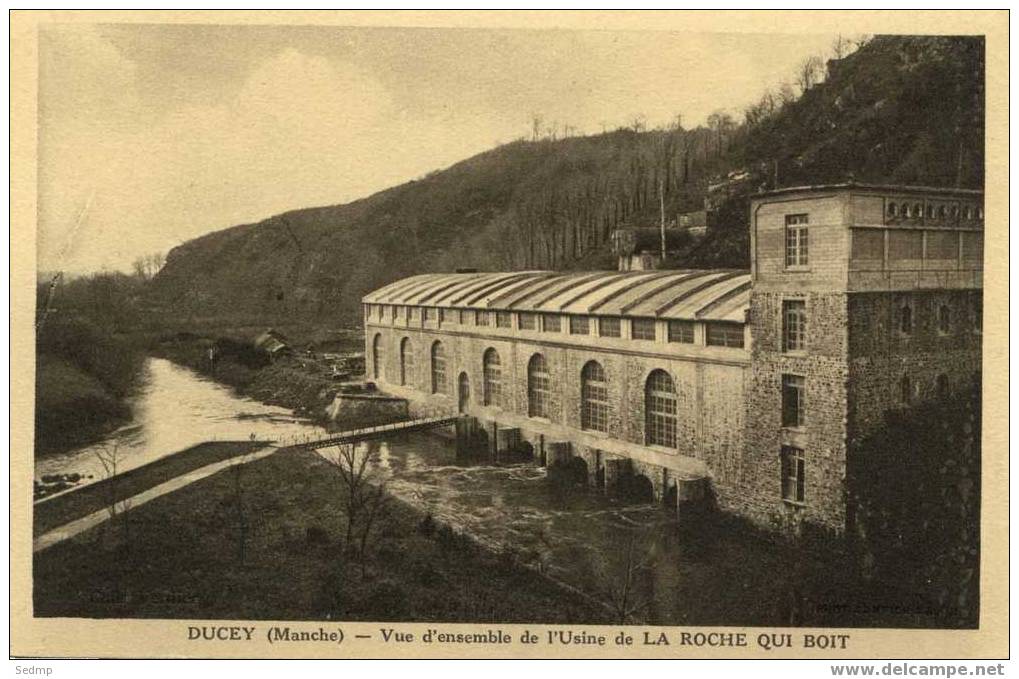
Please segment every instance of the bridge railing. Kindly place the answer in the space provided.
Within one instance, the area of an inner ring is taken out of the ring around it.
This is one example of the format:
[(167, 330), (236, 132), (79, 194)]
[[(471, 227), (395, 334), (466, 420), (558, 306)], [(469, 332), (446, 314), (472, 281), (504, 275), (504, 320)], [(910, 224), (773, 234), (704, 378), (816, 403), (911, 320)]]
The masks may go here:
[(296, 435), (285, 437), (277, 442), (284, 447), (309, 447), (324, 446), (344, 442), (350, 443), (388, 432), (421, 430), (433, 427), (443, 426), (455, 423), (460, 418), (456, 416), (445, 416), (402, 421), (334, 433), (329, 433), (316, 437), (306, 434), (302, 436)]

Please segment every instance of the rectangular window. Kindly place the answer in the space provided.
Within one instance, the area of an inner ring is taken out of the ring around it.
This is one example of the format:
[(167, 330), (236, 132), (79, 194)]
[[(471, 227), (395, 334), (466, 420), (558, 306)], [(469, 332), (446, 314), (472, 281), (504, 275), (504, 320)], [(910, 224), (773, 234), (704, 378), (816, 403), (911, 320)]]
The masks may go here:
[(463, 309), (457, 310), (458, 324), (461, 325), (466, 325), (468, 316), (467, 311)]
[(923, 254), (923, 233), (918, 230), (909, 230), (895, 229), (888, 232), (888, 267), (892, 269), (907, 270), (921, 269)]
[(422, 309), (423, 317), (423, 321), (427, 322), (434, 319), (434, 311), (430, 308), (426, 307)]
[(394, 324), (398, 316), (398, 307), (396, 306), (392, 306), (391, 308), (390, 306), (391, 318)]
[(808, 227), (809, 219), (807, 214), (793, 214), (785, 216), (785, 263), (787, 267), (793, 267), (808, 266)]
[(500, 328), (512, 328), (512, 314), (508, 311), (498, 311), (496, 314), (496, 326)]
[(982, 267), (984, 245), (983, 240), (983, 233), (977, 232), (961, 232), (962, 246), (963, 269), (981, 269)]
[(956, 265), (959, 257), (959, 232), (951, 231), (928, 231), (926, 249), (924, 256), (928, 262), (949, 262)]
[(884, 266), (885, 229), (871, 229), (853, 228), (852, 233), (850, 270), (881, 270)]
[(561, 332), (561, 320), (558, 315), (548, 314), (544, 314), (542, 319), (544, 332)]
[(518, 317), (519, 329), (524, 330), (536, 330), (537, 326), (537, 318), (535, 314), (531, 313), (520, 313)]
[(736, 348), (744, 348), (744, 330), (743, 325), (738, 323), (718, 322), (706, 323), (706, 342), (708, 346), (712, 346)]
[(438, 320), (439, 324), (441, 324), (445, 322), (445, 309), (441, 308), (438, 308), (437, 312), (438, 316)]
[(783, 329), (782, 333), (783, 351), (788, 352), (805, 351), (806, 323), (806, 305), (804, 300), (784, 300), (782, 304), (782, 313)]
[(679, 343), (694, 343), (694, 325), (693, 321), (673, 320), (668, 322), (668, 341)]
[(619, 318), (611, 317), (607, 317), (605, 318), (599, 318), (598, 321), (599, 335), (603, 337), (621, 337), (621, 324)]
[(782, 378), (782, 426), (789, 428), (798, 428), (805, 426), (805, 381), (804, 376), (784, 374)]
[(475, 313), (475, 324), (478, 326), (489, 326), (489, 316), (487, 311), (476, 310)]
[(784, 500), (800, 503), (805, 502), (805, 455), (802, 449), (791, 446), (783, 446), (781, 452), (782, 496)]
[(654, 341), (656, 337), (655, 327), (656, 323), (654, 319), (647, 319), (642, 318), (638, 319), (632, 319), (631, 324), (631, 338), (637, 340), (647, 340)]
[(569, 316), (569, 330), (570, 334), (581, 335), (585, 335), (589, 334), (589, 319), (585, 316)]

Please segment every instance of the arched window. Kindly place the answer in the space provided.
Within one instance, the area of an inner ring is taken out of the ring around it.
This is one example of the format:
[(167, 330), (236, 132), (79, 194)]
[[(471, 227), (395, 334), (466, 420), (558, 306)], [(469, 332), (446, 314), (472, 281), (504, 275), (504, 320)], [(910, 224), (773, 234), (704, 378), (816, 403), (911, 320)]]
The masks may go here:
[(900, 332), (907, 335), (912, 333), (913, 329), (913, 316), (912, 307), (907, 302), (901, 306), (899, 316), (899, 326)]
[(607, 378), (602, 367), (597, 361), (589, 361), (583, 368), (581, 374), (581, 425), (583, 429), (608, 432), (609, 406)]
[(938, 316), (938, 329), (941, 334), (949, 334), (951, 327), (950, 310), (948, 306), (943, 304), (939, 307)]
[(903, 405), (910, 405), (913, 399), (913, 391), (912, 382), (908, 375), (902, 377), (900, 384), (900, 400)]
[(534, 417), (549, 417), (549, 408), (551, 401), (551, 379), (545, 359), (542, 354), (535, 354), (530, 360), (528, 366), (528, 379), (527, 383), (528, 393), (528, 415)]
[(488, 348), (483, 355), (483, 403), (487, 406), (502, 406), (502, 395), (501, 364), (498, 352), (493, 348)]
[(400, 385), (406, 385), (413, 381), (413, 375), (414, 357), (412, 344), (410, 339), (405, 337), (401, 342), (400, 349)]
[(382, 359), (382, 337), (380, 332), (374, 336), (372, 347), (372, 375), (375, 380), (381, 379), (383, 366)]
[(889, 202), (887, 209), (888, 216), (893, 218), (897, 216), (898, 210), (897, 204), (894, 202)]
[(915, 203), (913, 207), (913, 214), (914, 218), (921, 219), (924, 215), (923, 209), (923, 205), (919, 203)]
[(904, 203), (902, 206), (902, 216), (905, 218), (911, 218), (911, 209), (909, 204)]
[(946, 399), (949, 395), (949, 383), (947, 375), (943, 374), (939, 374), (936, 379), (936, 392), (939, 399)]
[(446, 358), (444, 348), (440, 341), (436, 341), (432, 346), (431, 351), (431, 366), (432, 388), (432, 393), (447, 393), (446, 372)]
[(650, 445), (659, 445), (675, 449), (677, 442), (677, 395), (675, 385), (671, 376), (663, 370), (655, 370), (648, 376), (645, 388), (645, 442)]

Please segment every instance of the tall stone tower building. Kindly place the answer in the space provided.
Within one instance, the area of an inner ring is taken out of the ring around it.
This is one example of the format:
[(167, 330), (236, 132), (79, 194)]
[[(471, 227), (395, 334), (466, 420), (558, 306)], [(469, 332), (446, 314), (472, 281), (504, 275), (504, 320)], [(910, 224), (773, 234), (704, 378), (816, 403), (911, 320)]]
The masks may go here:
[[(846, 468), (856, 444), (879, 429), (887, 411), (935, 398), (947, 398), (978, 380), (981, 367), (983, 204), (981, 192), (926, 188), (843, 184), (782, 189), (755, 196), (750, 213), (752, 278), (749, 319), (753, 338), (747, 394), (745, 467), (756, 471), (743, 477), (744, 489), (731, 498), (748, 516), (767, 517), (780, 531), (806, 521), (840, 531), (847, 526)], [(776, 485), (782, 501), (776, 506)]]

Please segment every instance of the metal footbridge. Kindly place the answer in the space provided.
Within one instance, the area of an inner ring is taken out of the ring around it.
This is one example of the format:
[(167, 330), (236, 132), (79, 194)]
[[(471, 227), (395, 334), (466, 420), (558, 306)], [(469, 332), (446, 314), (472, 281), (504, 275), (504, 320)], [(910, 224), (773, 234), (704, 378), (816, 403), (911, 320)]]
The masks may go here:
[(458, 416), (440, 417), (424, 418), (409, 420), (339, 432), (329, 433), (317, 438), (312, 436), (294, 436), (278, 442), (285, 447), (312, 449), (328, 447), (337, 445), (354, 443), (365, 440), (384, 438), (391, 435), (428, 430), (456, 424)]

